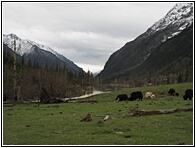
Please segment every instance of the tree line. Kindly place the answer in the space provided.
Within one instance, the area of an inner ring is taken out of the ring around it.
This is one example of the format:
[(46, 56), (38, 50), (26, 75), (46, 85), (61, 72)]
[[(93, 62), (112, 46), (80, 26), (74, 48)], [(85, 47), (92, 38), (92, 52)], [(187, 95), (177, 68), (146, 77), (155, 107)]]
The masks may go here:
[[(4, 99), (13, 100), (16, 102), (25, 101), (35, 100), (40, 100), (43, 102), (53, 98), (66, 98), (70, 97), (79, 96), (92, 91), (93, 79), (93, 75), (89, 70), (87, 73), (82, 70), (78, 73), (73, 73), (71, 70), (67, 69), (66, 64), (62, 67), (59, 67), (58, 62), (55, 67), (49, 67), (46, 60), (46, 65), (42, 67), (35, 61), (25, 60), (24, 57), (17, 58), (16, 66), (16, 70), (15, 74), (13, 66), (14, 61), (13, 54), (7, 52), (3, 52), (3, 95)], [(14, 80), (16, 80), (16, 89), (14, 86)], [(14, 94), (14, 88), (16, 92)]]

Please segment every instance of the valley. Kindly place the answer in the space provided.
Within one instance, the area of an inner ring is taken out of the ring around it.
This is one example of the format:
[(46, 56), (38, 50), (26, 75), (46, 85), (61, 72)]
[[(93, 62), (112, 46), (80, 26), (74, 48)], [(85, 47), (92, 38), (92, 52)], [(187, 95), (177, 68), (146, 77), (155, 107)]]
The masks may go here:
[[(102, 12), (107, 17), (107, 23), (110, 25), (103, 29), (105, 34), (101, 34), (99, 29), (104, 23), (96, 22), (99, 17), (84, 15), (93, 22), (84, 22), (87, 19), (82, 17), (83, 12), (90, 10), (94, 14), (93, 8), (103, 8), (97, 6), (88, 8), (81, 5), (76, 9), (83, 8), (80, 15), (80, 23), (72, 22), (71, 14), (79, 14), (72, 10), (69, 17), (64, 18), (63, 22), (59, 28), (52, 28), (57, 36), (44, 36), (45, 41), (49, 44), (52, 39), (58, 45), (53, 45), (54, 49), (46, 45), (41, 44), (30, 39), (23, 39), (15, 33), (3, 34), (2, 57), (2, 142), (3, 146), (90, 146), (94, 145), (119, 146), (179, 146), (181, 145), (190, 146), (194, 145), (194, 115), (195, 110), (194, 105), (195, 96), (194, 67), (194, 28), (193, 17), (194, 5), (191, 1), (190, 3), (177, 3), (169, 10), (165, 16), (161, 18), (153, 24), (144, 32), (132, 40), (126, 40), (122, 37), (125, 44), (110, 55), (104, 66), (104, 69), (94, 74), (89, 70), (85, 71), (75, 63), (100, 67), (97, 63), (108, 52), (113, 51), (108, 47), (112, 47), (119, 39), (113, 37), (121, 36), (121, 30), (125, 28), (118, 29), (117, 34), (108, 35), (110, 30), (125, 23), (121, 21), (120, 17), (115, 19), (115, 21), (119, 19), (118, 25), (113, 25), (108, 17), (110, 13)], [(73, 28), (91, 29), (86, 32), (72, 32), (65, 29), (70, 23)], [(74, 6), (78, 6), (77, 3), (67, 7), (61, 2), (64, 14), (65, 6), (67, 11)], [(68, 53), (78, 60), (77, 62), (72, 59), (67, 58)], [(62, 26), (66, 26), (62, 32), (58, 33), (57, 32)], [(153, 94), (153, 97), (145, 97), (146, 93)], [(168, 93), (170, 89), (176, 92), (172, 94)], [(59, 13), (60, 16), (53, 18), (57, 18), (64, 15)], [(77, 40), (73, 40), (77, 34)], [(61, 55), (58, 51), (64, 51)], [(46, 24), (46, 28), (51, 25)], [(94, 26), (100, 24), (98, 28)], [(134, 31), (134, 27), (129, 29)], [(126, 7), (123, 3), (122, 8)], [(84, 63), (89, 60), (88, 64)], [(117, 5), (113, 5), (115, 9)], [(101, 41), (103, 44), (99, 45)]]

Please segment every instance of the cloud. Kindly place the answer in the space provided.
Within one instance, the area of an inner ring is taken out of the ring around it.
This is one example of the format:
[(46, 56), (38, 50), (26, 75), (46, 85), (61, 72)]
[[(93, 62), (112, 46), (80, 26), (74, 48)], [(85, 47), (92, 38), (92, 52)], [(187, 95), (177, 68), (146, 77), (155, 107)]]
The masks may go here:
[(29, 39), (52, 48), (61, 54), (62, 54), (79, 65), (83, 65), (85, 70), (88, 64), (90, 71), (95, 67), (99, 68), (103, 67), (105, 63), (111, 54), (119, 49), (127, 42), (132, 40), (148, 29), (152, 25), (161, 18), (173, 7), (175, 3), (167, 2), (169, 3), (159, 2), (155, 3), (145, 2), (138, 2), (140, 3), (132, 2), (92, 2), (3, 2), (2, 8), (2, 25), (4, 34), (14, 33), (24, 39)]

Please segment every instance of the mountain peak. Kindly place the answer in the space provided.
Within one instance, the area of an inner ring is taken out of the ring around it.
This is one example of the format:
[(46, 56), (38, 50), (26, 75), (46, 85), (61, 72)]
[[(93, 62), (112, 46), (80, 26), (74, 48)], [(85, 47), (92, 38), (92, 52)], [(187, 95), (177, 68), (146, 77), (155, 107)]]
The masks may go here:
[[(16, 34), (12, 33), (11, 33), (8, 35), (9, 37), (14, 39), (15, 38), (19, 39), (17, 38), (19, 38)], [(3, 36), (8, 36), (6, 35), (4, 34)]]
[(66, 64), (66, 67), (74, 73), (77, 73), (83, 69), (79, 67), (71, 61), (62, 55), (58, 53), (49, 47), (43, 45), (35, 42), (28, 39), (24, 39), (24, 40), (20, 38), (16, 35), (12, 33), (11, 34), (5, 35), (3, 35), (3, 44), (7, 45), (9, 48), (13, 50), (13, 44), (14, 38), (16, 41), (16, 52), (21, 56), (23, 56), (28, 59), (31, 60), (38, 62), (40, 65), (44, 65), (46, 62), (50, 63), (51, 66), (55, 66), (58, 62), (58, 64), (60, 67), (64, 67)]
[[(118, 77), (121, 78), (125, 76), (129, 78), (133, 77), (132, 78), (144, 75), (151, 75), (155, 72), (159, 71), (161, 75), (170, 73), (178, 73), (178, 70), (173, 72), (171, 67), (171, 62), (176, 63), (181, 60), (180, 57), (187, 59), (191, 63), (193, 40), (192, 41), (193, 19), (193, 3), (179, 3), (174, 6), (165, 16), (155, 23), (142, 34), (132, 41), (127, 43), (120, 49), (111, 55), (109, 58), (100, 74), (104, 79), (110, 81)], [(178, 66), (183, 69), (179, 70), (186, 69), (186, 66)], [(183, 64), (186, 65), (186, 60), (182, 61)], [(169, 66), (171, 69), (167, 70)], [(191, 69), (191, 65), (189, 67), (191, 71)]]
[(193, 4), (191, 3), (178, 3), (164, 16), (166, 17), (162, 18), (151, 26), (150, 28), (152, 33), (156, 32), (156, 31), (165, 29), (167, 26), (176, 24), (182, 30), (189, 26), (193, 23)]

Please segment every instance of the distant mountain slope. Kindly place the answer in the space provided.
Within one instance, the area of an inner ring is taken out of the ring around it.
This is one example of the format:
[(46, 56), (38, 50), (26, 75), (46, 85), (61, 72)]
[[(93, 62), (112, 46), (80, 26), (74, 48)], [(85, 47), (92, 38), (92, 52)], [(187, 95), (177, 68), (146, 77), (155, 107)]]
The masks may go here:
[(183, 70), (184, 66), (183, 67), (174, 65), (180, 58), (184, 64), (188, 62), (190, 67), (191, 60), (192, 62), (193, 46), (193, 3), (184, 3), (182, 4), (177, 4), (167, 13), (165, 17), (161, 19), (150, 27), (146, 32), (139, 36), (134, 40), (125, 44), (121, 49), (112, 54), (106, 63), (104, 69), (100, 74), (105, 80), (112, 79), (123, 76), (130, 77), (134, 78), (134, 77), (150, 75), (155, 72), (161, 74), (178, 73)]
[[(14, 51), (11, 49), (5, 44), (3, 44), (3, 51), (10, 54), (10, 55), (14, 55)], [(20, 55), (16, 54), (16, 58), (18, 62), (22, 60), (22, 57)]]
[(50, 66), (54, 66), (53, 67), (57, 65), (62, 68), (63, 68), (65, 64), (67, 68), (74, 73), (78, 73), (83, 70), (83, 69), (79, 67), (71, 61), (62, 55), (59, 54), (55, 51), (48, 47), (37, 43), (30, 40), (24, 40), (20, 38), (14, 34), (10, 34), (6, 35), (3, 35), (3, 44), (13, 50), (13, 42), (15, 37), (16, 43), (16, 51), (18, 55), (23, 56), (26, 60), (30, 60), (33, 64), (35, 62), (39, 64), (39, 66), (44, 66), (47, 64), (50, 68)]
[[(182, 31), (180, 34), (172, 38), (167, 40), (167, 42), (162, 43), (149, 57), (141, 66), (141, 68), (152, 69), (160, 69), (162, 73), (163, 72), (168, 74), (168, 72), (173, 73), (182, 71), (184, 69), (190, 65), (191, 66), (192, 66), (193, 60), (193, 27), (191, 24), (191, 26)], [(185, 65), (178, 63), (182, 60), (186, 60), (184, 62)], [(181, 65), (176, 65), (179, 64)]]

